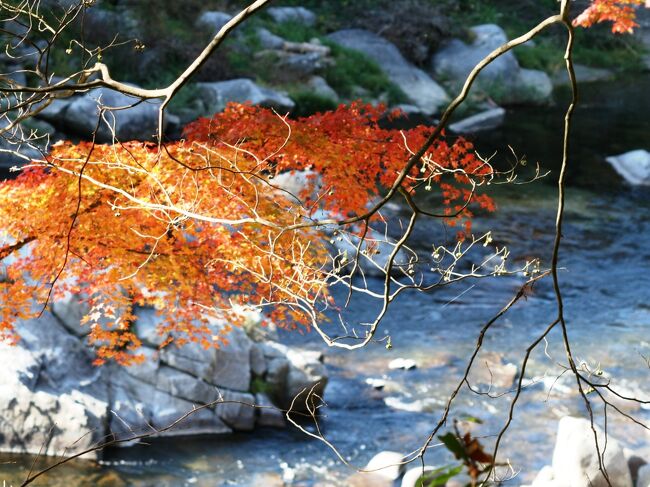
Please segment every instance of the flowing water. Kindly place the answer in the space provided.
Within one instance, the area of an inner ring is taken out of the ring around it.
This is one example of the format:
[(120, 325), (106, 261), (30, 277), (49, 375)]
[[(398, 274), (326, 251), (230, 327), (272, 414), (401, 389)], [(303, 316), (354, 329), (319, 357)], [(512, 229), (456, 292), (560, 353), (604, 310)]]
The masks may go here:
[[(604, 156), (639, 148), (650, 149), (650, 98), (647, 94), (650, 76), (585, 87), (575, 123), (564, 236), (560, 265), (568, 328), (576, 360), (600, 367), (620, 390), (649, 400), (650, 314), (650, 189), (625, 186), (604, 160)], [(391, 336), (392, 350), (387, 350), (384, 341), (353, 352), (327, 349), (315, 334), (280, 333), (286, 343), (324, 351), (331, 376), (320, 421), (323, 433), (348, 461), (361, 467), (379, 450), (413, 451), (421, 446), (442, 413), (447, 398), (460, 379), (481, 327), (516, 293), (524, 278), (516, 276), (461, 284), (429, 294), (403, 295), (394, 303), (379, 332)], [(266, 485), (275, 475), (293, 479), (294, 485), (346, 485), (345, 478), (354, 472), (342, 464), (327, 446), (295, 430), (260, 429), (248, 434), (200, 438), (170, 438), (108, 452), (103, 464), (73, 463), (41, 485), (117, 485), (160, 486)], [(486, 155), (498, 148), (500, 158), (509, 155), (508, 144), (531, 163), (538, 162), (552, 173), (543, 182), (499, 189), (494, 193), (500, 211), (476, 218), (476, 231), (492, 230), (496, 243), (509, 245), (513, 264), (538, 255), (548, 264), (554, 229), (556, 190), (553, 184), (559, 164), (563, 110), (568, 94), (558, 93), (556, 107), (512, 109), (503, 128), (476, 139), (477, 148)], [(559, 328), (532, 353), (524, 378), (532, 384), (523, 391), (500, 453), (521, 473), (507, 485), (526, 483), (552, 456), (557, 419), (565, 414), (585, 415), (584, 405), (568, 373), (561, 376), (565, 355)], [(548, 278), (497, 322), (485, 337), (484, 348), (521, 367), (525, 349), (553, 319), (557, 308)], [(494, 398), (465, 391), (457, 399), (449, 418), (479, 417), (484, 423), (473, 425), (472, 433), (489, 447), (505, 422), (513, 393)], [(608, 412), (609, 433), (650, 459), (650, 434), (615, 415), (611, 408)], [(0, 478), (15, 483), (31, 460), (24, 458), (3, 467), (2, 462), (17, 459), (0, 456)], [(454, 462), (450, 454), (440, 447), (432, 447), (426, 456), (427, 464), (446, 465)], [(372, 312), (367, 302), (354, 302), (347, 317), (362, 323)], [(412, 371), (390, 370), (387, 363), (398, 357), (413, 359), (419, 366)], [(650, 411), (635, 404), (615, 404), (643, 420), (650, 420)], [(426, 230), (417, 234), (415, 245), (430, 246)], [(365, 379), (384, 379), (384, 390), (374, 390)], [(507, 388), (481, 389), (497, 396)], [(602, 406), (595, 407), (602, 418)]]

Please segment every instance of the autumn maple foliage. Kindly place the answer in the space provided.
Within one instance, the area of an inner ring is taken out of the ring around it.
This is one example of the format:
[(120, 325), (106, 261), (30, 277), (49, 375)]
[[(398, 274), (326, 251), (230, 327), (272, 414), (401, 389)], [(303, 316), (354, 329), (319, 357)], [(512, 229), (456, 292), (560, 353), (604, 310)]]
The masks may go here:
[(593, 0), (589, 7), (578, 16), (574, 21), (574, 25), (584, 27), (589, 27), (597, 23), (606, 22), (612, 22), (612, 31), (615, 33), (631, 33), (638, 25), (635, 20), (636, 16), (635, 7), (640, 7), (649, 3), (645, 0)]
[[(45, 161), (31, 163), (17, 178), (0, 184), (0, 216), (6, 237), (0, 254), (7, 272), (0, 285), (3, 306), (0, 310), (0, 330), (6, 339), (15, 337), (15, 321), (39, 315), (44, 306), (69, 293), (79, 294), (87, 306), (83, 320), (100, 362), (109, 359), (126, 364), (142, 359), (137, 350), (140, 344), (132, 327), (136, 305), (154, 305), (161, 314), (160, 334), (169, 342), (197, 341), (208, 348), (226, 342), (227, 335), (215, 332), (214, 320), (238, 326), (242, 307), (262, 308), (271, 320), (288, 327), (308, 326), (329, 301), (327, 287), (333, 275), (329, 238), (313, 220), (324, 215), (338, 220), (362, 215), (385, 187), (391, 187), (413, 151), (418, 149), (433, 128), (421, 127), (406, 131), (381, 128), (379, 121), (384, 109), (356, 104), (298, 120), (283, 119), (271, 110), (234, 104), (213, 118), (197, 120), (186, 128), (183, 140), (165, 145), (137, 142), (106, 144), (58, 142)], [(403, 192), (436, 191), (450, 222), (470, 221), (468, 200), (491, 211), (493, 203), (489, 197), (473, 194), (471, 187), (491, 176), (492, 168), (476, 156), (470, 143), (460, 137), (453, 140), (440, 137), (402, 183)], [(307, 175), (308, 183), (299, 195), (274, 186), (274, 176), (295, 170)], [(352, 223), (345, 228), (353, 233), (360, 228)]]

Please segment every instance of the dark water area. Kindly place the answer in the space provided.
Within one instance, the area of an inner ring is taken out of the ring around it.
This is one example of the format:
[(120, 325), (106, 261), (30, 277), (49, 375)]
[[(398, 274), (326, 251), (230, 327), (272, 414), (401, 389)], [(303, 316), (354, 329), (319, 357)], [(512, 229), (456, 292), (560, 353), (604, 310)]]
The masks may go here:
[[(565, 228), (560, 263), (568, 329), (576, 361), (602, 370), (622, 392), (650, 400), (649, 363), (650, 341), (650, 187), (627, 187), (607, 164), (603, 157), (635, 149), (650, 149), (650, 76), (584, 86), (574, 125)], [(468, 282), (427, 294), (415, 293), (401, 296), (391, 307), (380, 328), (379, 336), (391, 336), (391, 351), (381, 342), (356, 351), (328, 349), (316, 335), (281, 332), (283, 342), (323, 351), (331, 375), (320, 420), (323, 433), (350, 463), (362, 467), (377, 451), (390, 450), (408, 453), (420, 447), (439, 419), (448, 396), (461, 378), (481, 327), (511, 298), (526, 278), (520, 275)], [(259, 430), (250, 433), (208, 438), (169, 438), (108, 452), (101, 466), (75, 462), (39, 485), (101, 485), (160, 486), (267, 485), (266, 475), (279, 476), (302, 486), (344, 485), (352, 470), (341, 463), (327, 446), (296, 430)], [(547, 266), (553, 237), (557, 196), (554, 182), (560, 162), (562, 121), (568, 93), (560, 92), (554, 107), (510, 109), (504, 127), (475, 139), (477, 150), (486, 155), (498, 150), (495, 160), (509, 157), (508, 144), (532, 165), (537, 161), (552, 174), (530, 185), (499, 187), (492, 192), (500, 210), (476, 219), (475, 232), (492, 231), (496, 243), (509, 245), (513, 265), (539, 255)], [(559, 366), (567, 361), (558, 327), (533, 352), (524, 376), (525, 387), (501, 450), (502, 460), (508, 458), (518, 475), (505, 485), (528, 484), (543, 465), (550, 463), (558, 418), (569, 413), (585, 417), (584, 404), (575, 390), (575, 381)], [(538, 284), (530, 296), (516, 304), (486, 335), (483, 348), (516, 365), (520, 372), (525, 349), (555, 317), (556, 305), (549, 279)], [(489, 447), (506, 420), (513, 394), (507, 388), (482, 389), (484, 396), (462, 390), (451, 411), (450, 418), (478, 417), (484, 422), (473, 426), (472, 433)], [(608, 433), (650, 460), (650, 434), (609, 410)], [(368, 320), (376, 311), (365, 300), (354, 301), (346, 317), (359, 323)], [(447, 451), (435, 445), (427, 452), (426, 463), (433, 465), (452, 465), (453, 459)], [(14, 482), (29, 464), (29, 459), (4, 467), (0, 456), (0, 476)], [(647, 422), (650, 418), (648, 406), (617, 402), (617, 406)], [(409, 371), (389, 369), (388, 363), (397, 357), (413, 359), (419, 367)], [(381, 379), (387, 384), (380, 392), (366, 383), (366, 379)], [(423, 248), (431, 245), (425, 231), (416, 237)], [(603, 408), (591, 395), (600, 422)]]

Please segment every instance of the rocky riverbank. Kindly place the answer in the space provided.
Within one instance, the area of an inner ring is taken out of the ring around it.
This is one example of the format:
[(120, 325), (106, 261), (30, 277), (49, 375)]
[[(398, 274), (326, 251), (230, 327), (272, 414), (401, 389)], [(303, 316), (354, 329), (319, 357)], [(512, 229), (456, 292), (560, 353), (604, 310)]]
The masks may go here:
[[(312, 390), (322, 395), (328, 380), (321, 354), (287, 347), (271, 339), (274, 333), (260, 327), (261, 316), (249, 312), (246, 327), (234, 329), (228, 334), (230, 344), (219, 349), (206, 349), (196, 344), (158, 349), (164, 338), (157, 333), (158, 318), (154, 309), (142, 308), (136, 311), (135, 331), (144, 344), (142, 351), (146, 358), (144, 364), (127, 367), (112, 365), (98, 367), (91, 365), (94, 358), (84, 342), (89, 329), (80, 325), (82, 310), (78, 300), (72, 296), (67, 300), (53, 303), (52, 312), (46, 312), (40, 319), (21, 323), (18, 328), (21, 339), (16, 346), (0, 345), (0, 360), (3, 370), (0, 380), (0, 452), (71, 456), (113, 439), (126, 440), (143, 433), (155, 433), (154, 436), (219, 434), (251, 430), (259, 426), (284, 427), (284, 411), (303, 390)], [(91, 451), (83, 457), (99, 458), (103, 451)], [(295, 410), (305, 409), (299, 398), (295, 403)], [(186, 418), (172, 428), (167, 427), (186, 414)], [(225, 323), (212, 323), (216, 333)]]

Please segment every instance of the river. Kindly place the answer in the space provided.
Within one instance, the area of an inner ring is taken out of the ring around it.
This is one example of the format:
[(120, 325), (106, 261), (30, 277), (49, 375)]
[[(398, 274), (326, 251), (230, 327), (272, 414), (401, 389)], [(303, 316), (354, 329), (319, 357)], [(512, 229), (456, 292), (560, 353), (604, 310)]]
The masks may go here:
[[(568, 327), (575, 358), (600, 367), (616, 386), (649, 400), (650, 314), (650, 187), (627, 187), (604, 160), (604, 156), (641, 148), (650, 149), (650, 98), (647, 94), (650, 75), (584, 87), (573, 131), (565, 230), (560, 264)], [(324, 351), (331, 376), (320, 421), (324, 433), (349, 462), (361, 467), (379, 450), (410, 452), (420, 447), (440, 416), (447, 397), (460, 378), (481, 326), (513, 296), (525, 278), (519, 276), (465, 283), (429, 294), (411, 294), (395, 302), (381, 326), (380, 334), (390, 334), (393, 347), (388, 351), (382, 342), (354, 352), (327, 349), (315, 334), (280, 333), (284, 342)], [(171, 486), (263, 485), (274, 475), (294, 479), (294, 485), (343, 485), (353, 471), (337, 460), (331, 449), (295, 430), (264, 430), (220, 437), (159, 439), (141, 445), (109, 451), (101, 465), (78, 462), (64, 468), (41, 485), (102, 485)], [(502, 187), (493, 192), (499, 211), (476, 218), (476, 231), (492, 230), (496, 243), (509, 245), (514, 263), (539, 255), (547, 265), (554, 231), (556, 196), (555, 180), (559, 166), (563, 110), (569, 95), (560, 91), (552, 108), (521, 108), (509, 110), (502, 128), (476, 138), (476, 148), (486, 155), (498, 149), (497, 159), (509, 155), (508, 144), (531, 164), (537, 161), (552, 174), (530, 185)], [(585, 415), (584, 405), (575, 391), (575, 382), (557, 366), (566, 360), (558, 328), (533, 353), (524, 379), (537, 382), (523, 392), (501, 453), (519, 473), (507, 486), (530, 482), (541, 466), (550, 463), (558, 418), (566, 414)], [(525, 348), (555, 316), (554, 296), (548, 279), (498, 321), (486, 336), (484, 347), (520, 367)], [(484, 422), (472, 430), (488, 446), (506, 419), (511, 393), (493, 399), (464, 391), (457, 400), (449, 418), (478, 417)], [(609, 412), (609, 433), (650, 460), (650, 434)], [(0, 457), (0, 478), (15, 483), (29, 466), (30, 458), (2, 466), (6, 457)], [(454, 459), (442, 448), (431, 448), (426, 457), (428, 465), (450, 465)], [(390, 370), (387, 363), (398, 357), (413, 359), (419, 366), (412, 371)], [(349, 315), (360, 322), (370, 314), (367, 303), (355, 302)], [(624, 405), (641, 419), (650, 420), (650, 411), (637, 406)], [(364, 381), (369, 378), (386, 380), (386, 388), (377, 391)], [(430, 245), (423, 233), (418, 244)]]

